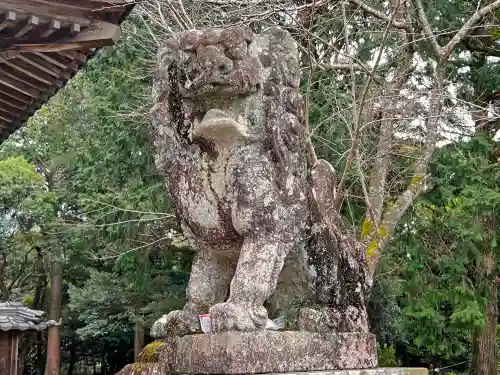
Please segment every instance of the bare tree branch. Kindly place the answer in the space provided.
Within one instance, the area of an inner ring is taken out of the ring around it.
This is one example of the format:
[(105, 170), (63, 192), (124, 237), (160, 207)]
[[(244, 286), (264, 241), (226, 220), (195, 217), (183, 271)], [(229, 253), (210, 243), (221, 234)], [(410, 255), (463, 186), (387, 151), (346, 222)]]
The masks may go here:
[[(313, 70), (312, 63), (311, 42), (311, 38), (308, 36), (307, 49), (309, 63), (308, 76), (306, 95), (305, 102), (305, 123), (307, 135), (307, 147), (312, 165), (314, 166), (318, 160), (310, 134), (309, 117), (310, 100), (310, 96), (312, 81), (312, 76)], [(316, 2), (317, 1), (313, 0), (313, 6), (311, 12), (311, 19), (314, 15)], [(311, 28), (313, 23), (311, 21), (310, 28)]]
[[(380, 11), (367, 5), (365, 1), (363, 0), (348, 0), (352, 3), (358, 6), (362, 9), (374, 16), (386, 22), (390, 21), (391, 17), (388, 17), (385, 15)], [(399, 29), (403, 29), (409, 32), (413, 31), (412, 30), (411, 25), (407, 24), (407, 23), (394, 20), (392, 22), (392, 26)]]
[(442, 50), (442, 58), (448, 58), (451, 54), (456, 45), (461, 42), (464, 38), (470, 31), (483, 17), (489, 13), (494, 11), (500, 7), (500, 0), (497, 0), (492, 3), (482, 8), (477, 11), (470, 17), (468, 21), (464, 23), (462, 27)]
[[(382, 38), (381, 45), (372, 69), (369, 74), (361, 93), (359, 105), (355, 114), (354, 121), (352, 139), (351, 147), (348, 155), (346, 161), (345, 169), (337, 188), (336, 201), (335, 203), (337, 210), (340, 206), (342, 199), (344, 186), (347, 176), (347, 172), (349, 169), (353, 158), (359, 145), (359, 133), (361, 125), (361, 120), (366, 98), (376, 70), (380, 62), (388, 35), (395, 17), (398, 12), (398, 8), (400, 4), (400, 0), (397, 0), (397, 6), (392, 13)], [(369, 200), (367, 196), (367, 205), (370, 206)]]
[(9, 296), (9, 292), (6, 285), (5, 280), (8, 262), (7, 264), (7, 258), (4, 252), (0, 252), (0, 286), (1, 298), (0, 300), (4, 302), (8, 300)]
[(444, 69), (444, 64), (442, 63), (437, 65), (435, 72), (435, 79), (430, 94), (430, 108), (427, 123), (427, 132), (421, 156), (416, 161), (414, 165), (414, 172), (410, 183), (406, 190), (399, 196), (393, 206), (384, 216), (377, 234), (370, 242), (367, 250), (370, 260), (369, 266), (373, 276), (379, 259), (382, 252), (387, 246), (396, 229), (398, 223), (416, 198), (425, 188), (427, 173), (427, 166), (437, 146), (439, 123), (441, 117), (442, 107), (442, 73)]
[(438, 43), (433, 32), (430, 24), (423, 8), (421, 0), (413, 0), (416, 8), (418, 17), (426, 37), (429, 41), (437, 57), (442, 57), (442, 48)]

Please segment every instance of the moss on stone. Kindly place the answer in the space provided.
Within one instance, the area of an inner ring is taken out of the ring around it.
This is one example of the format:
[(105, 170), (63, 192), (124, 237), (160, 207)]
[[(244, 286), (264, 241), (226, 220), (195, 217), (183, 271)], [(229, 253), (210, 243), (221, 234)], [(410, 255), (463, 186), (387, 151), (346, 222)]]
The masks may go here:
[(160, 348), (166, 344), (163, 340), (156, 340), (145, 347), (139, 355), (139, 361), (145, 363), (153, 363), (158, 361), (159, 359), (159, 352)]
[(373, 223), (371, 220), (367, 219), (365, 219), (362, 225), (361, 238), (361, 239), (365, 238), (372, 233), (373, 229)]
[(416, 175), (414, 176), (413, 177), (411, 181), (410, 184), (412, 186), (419, 184), (424, 178), (424, 176), (420, 175)]
[(388, 234), (388, 231), (386, 226), (385, 225), (381, 225), (378, 229), (376, 234), (372, 240), (371, 240), (367, 246), (366, 250), (366, 254), (367, 260), (369, 260), (375, 256), (377, 255), (377, 249), (379, 245), (382, 241), (384, 241)]

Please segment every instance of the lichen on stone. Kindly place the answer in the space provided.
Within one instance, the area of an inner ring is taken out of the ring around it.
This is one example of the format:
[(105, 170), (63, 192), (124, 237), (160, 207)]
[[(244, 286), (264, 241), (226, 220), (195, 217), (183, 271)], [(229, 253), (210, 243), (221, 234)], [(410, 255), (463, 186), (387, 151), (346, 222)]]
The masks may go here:
[(159, 358), (159, 351), (165, 344), (166, 343), (162, 340), (157, 340), (145, 346), (141, 353), (139, 355), (139, 361), (144, 363), (148, 363), (157, 362)]

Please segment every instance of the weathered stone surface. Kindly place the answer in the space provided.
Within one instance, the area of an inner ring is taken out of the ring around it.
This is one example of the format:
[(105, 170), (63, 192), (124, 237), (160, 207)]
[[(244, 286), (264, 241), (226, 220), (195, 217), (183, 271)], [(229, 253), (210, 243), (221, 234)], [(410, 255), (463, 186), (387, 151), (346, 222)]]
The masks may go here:
[(173, 367), (174, 373), (185, 374), (244, 374), (296, 372), (305, 371), (316, 371), (338, 369), (363, 369), (376, 367), (377, 363), (375, 338), (372, 334), (360, 333), (324, 334), (305, 332), (281, 332), (262, 331), (258, 332), (227, 332), (215, 334), (189, 335), (180, 339), (177, 350), (176, 362)]
[(158, 362), (160, 353), (162, 351), (166, 344), (166, 342), (162, 340), (157, 340), (147, 345), (146, 345), (139, 355), (138, 359), (140, 363), (154, 363)]
[(158, 69), (154, 84), (155, 105), (152, 111), (157, 168), (164, 175), (184, 233), (197, 254), (193, 264), (187, 294), (187, 303), (182, 311), (173, 311), (155, 323), (151, 331), (154, 337), (199, 332), (198, 314), (210, 313), (213, 332), (264, 330), (269, 317), (263, 304), (274, 292), (286, 255), (302, 244), (309, 225), (308, 188), (302, 101), (298, 88), (300, 74), (297, 47), (289, 34), (278, 28), (271, 28), (256, 36), (248, 28), (233, 27), (222, 30), (190, 31), (179, 34), (165, 43), (158, 56)]
[(164, 364), (159, 363), (133, 363), (135, 364), (130, 364), (126, 366), (115, 375), (170, 375), (166, 372)]
[(307, 250), (307, 261), (310, 272), (310, 289), (313, 301), (321, 307), (316, 309), (306, 308), (300, 312), (298, 321), (300, 329), (313, 332), (323, 332), (327, 331), (342, 332), (368, 332), (369, 328), (365, 297), (371, 285), (371, 281), (368, 271), (365, 253), (357, 240), (346, 231), (343, 227), (340, 215), (335, 206), (335, 193), (336, 181), (333, 167), (326, 161), (320, 160), (313, 167), (311, 172), (312, 190), (311, 210), (313, 223), (311, 233), (311, 241)]
[[(428, 370), (424, 368), (378, 368), (376, 369), (365, 369), (351, 370), (329, 371), (307, 372), (290, 373), (280, 374), (281, 375), (428, 375)], [(277, 375), (275, 374), (267, 374), (270, 375)]]

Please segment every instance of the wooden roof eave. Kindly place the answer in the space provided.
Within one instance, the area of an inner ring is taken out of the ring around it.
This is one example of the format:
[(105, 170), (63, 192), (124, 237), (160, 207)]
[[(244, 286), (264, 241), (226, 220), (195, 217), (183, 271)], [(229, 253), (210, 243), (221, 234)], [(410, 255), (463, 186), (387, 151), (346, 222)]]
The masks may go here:
[[(0, 39), (0, 144), (11, 134), (20, 127), (82, 68), (94, 56), (98, 49), (116, 43), (121, 34), (120, 25), (134, 7), (129, 0), (112, 0), (112, 7), (109, 0), (0, 0), (0, 30), (3, 26), (3, 34), (8, 36)], [(50, 20), (47, 4), (56, 4), (57, 11)], [(18, 17), (17, 12), (23, 12), (23, 17)], [(42, 23), (36, 17), (45, 17)], [(43, 5), (35, 8), (34, 3)], [(84, 16), (90, 17), (85, 22)], [(1, 15), (4, 9), (3, 22)], [(36, 10), (35, 15), (29, 13)], [(81, 23), (67, 23), (76, 21)]]

